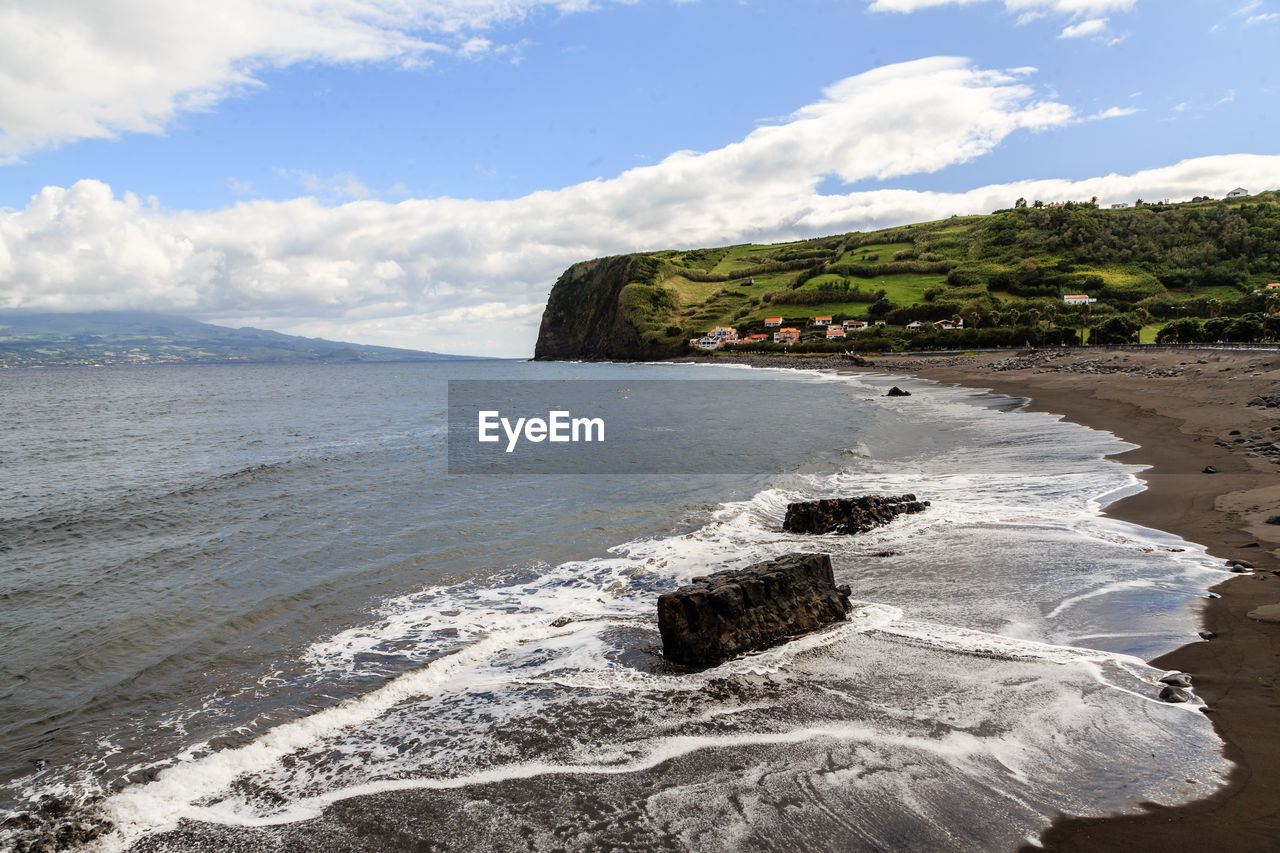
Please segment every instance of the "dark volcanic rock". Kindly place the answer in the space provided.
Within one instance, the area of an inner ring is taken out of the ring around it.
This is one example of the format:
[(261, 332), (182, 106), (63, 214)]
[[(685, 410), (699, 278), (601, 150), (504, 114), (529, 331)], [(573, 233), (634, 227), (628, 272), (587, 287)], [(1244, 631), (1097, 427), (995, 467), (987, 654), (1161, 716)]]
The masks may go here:
[(930, 505), (928, 501), (918, 502), (914, 494), (899, 496), (866, 496), (855, 498), (827, 499), (789, 504), (782, 528), (790, 532), (813, 534), (837, 533), (848, 534), (862, 533), (891, 521), (899, 514), (920, 512)]
[(1159, 699), (1168, 703), (1183, 703), (1191, 701), (1192, 695), (1187, 691), (1178, 687), (1165, 685), (1159, 693)]
[(825, 554), (794, 553), (734, 571), (724, 571), (700, 578), (658, 599), (658, 619), (665, 657), (676, 663), (694, 666), (710, 666), (746, 652), (771, 646), (789, 636), (811, 632), (827, 624), (846, 619), (851, 591), (848, 586), (836, 587), (830, 557)]
[(888, 391), (885, 396), (892, 397), (904, 397), (911, 396), (911, 393), (893, 385)]
[(1203, 474), (1204, 473), (1212, 474), (1217, 473), (1217, 469), (1212, 466), (1205, 466), (1202, 470)]

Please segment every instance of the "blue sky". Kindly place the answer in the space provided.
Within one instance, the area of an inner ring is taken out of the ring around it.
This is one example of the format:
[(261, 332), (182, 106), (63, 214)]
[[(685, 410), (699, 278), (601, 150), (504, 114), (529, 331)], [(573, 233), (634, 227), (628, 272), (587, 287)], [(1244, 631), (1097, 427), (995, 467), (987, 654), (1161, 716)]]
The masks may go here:
[(1004, 206), (1018, 196), (1184, 197), (1280, 187), (1274, 48), (1280, 32), (1280, 0), (871, 0), (556, 2), (537, 0), (331, 0), (325, 2), (126, 0), (105, 11), (90, 0), (18, 1), (0, 5), (0, 308), (23, 310), (149, 309), (333, 338), (475, 354), (529, 355), (545, 295), (558, 273), (572, 261), (614, 252), (814, 236)]

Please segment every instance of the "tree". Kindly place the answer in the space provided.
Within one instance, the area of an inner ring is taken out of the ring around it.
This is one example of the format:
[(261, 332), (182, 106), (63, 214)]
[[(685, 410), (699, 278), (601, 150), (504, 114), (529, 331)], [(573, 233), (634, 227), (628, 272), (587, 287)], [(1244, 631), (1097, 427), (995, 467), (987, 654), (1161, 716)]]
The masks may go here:
[(1033, 202), (1032, 207), (1036, 209), (1042, 209), (1044, 203), (1038, 199)]
[(1231, 321), (1226, 330), (1226, 336), (1230, 341), (1244, 343), (1255, 342), (1261, 339), (1263, 335), (1263, 324), (1260, 317), (1255, 314), (1249, 314)]
[(1157, 332), (1156, 343), (1192, 343), (1202, 341), (1203, 333), (1200, 322), (1194, 318), (1181, 318), (1168, 323)]
[(1115, 315), (1098, 324), (1092, 331), (1089, 337), (1090, 343), (1099, 345), (1122, 344), (1135, 343), (1142, 326), (1133, 320), (1121, 315)]
[(1027, 208), (1027, 203), (1025, 198), (1021, 197), (1015, 201), (1014, 208), (1016, 209), (1023, 208)]

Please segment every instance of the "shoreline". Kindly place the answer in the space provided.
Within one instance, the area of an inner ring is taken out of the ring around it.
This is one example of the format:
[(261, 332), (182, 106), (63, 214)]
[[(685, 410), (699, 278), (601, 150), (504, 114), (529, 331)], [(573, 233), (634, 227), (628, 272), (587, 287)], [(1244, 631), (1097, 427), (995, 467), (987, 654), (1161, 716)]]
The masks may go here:
[(1225, 755), (1235, 766), (1224, 787), (1205, 798), (1174, 807), (1139, 803), (1140, 812), (1094, 818), (1060, 815), (1041, 836), (1041, 846), (1026, 844), (1021, 851), (1131, 851), (1163, 848), (1176, 843), (1223, 851), (1252, 851), (1274, 848), (1280, 833), (1280, 724), (1280, 626), (1248, 618), (1253, 609), (1280, 601), (1280, 536), (1280, 527), (1264, 521), (1280, 509), (1280, 458), (1251, 446), (1280, 436), (1280, 409), (1246, 405), (1250, 399), (1280, 389), (1280, 353), (1181, 350), (1154, 353), (1079, 351), (1045, 353), (1033, 358), (1005, 353), (934, 357), (876, 357), (870, 366), (827, 365), (843, 372), (874, 372), (915, 377), (1029, 399), (1026, 410), (1059, 414), (1067, 420), (1112, 433), (1138, 448), (1115, 455), (1124, 462), (1151, 466), (1138, 475), (1147, 488), (1107, 505), (1103, 515), (1175, 534), (1204, 546), (1213, 558), (1248, 561), (1257, 569), (1216, 584), (1199, 610), (1203, 630), (1216, 636), (1180, 647), (1151, 661), (1153, 666), (1190, 673), (1195, 693), (1205, 700)]

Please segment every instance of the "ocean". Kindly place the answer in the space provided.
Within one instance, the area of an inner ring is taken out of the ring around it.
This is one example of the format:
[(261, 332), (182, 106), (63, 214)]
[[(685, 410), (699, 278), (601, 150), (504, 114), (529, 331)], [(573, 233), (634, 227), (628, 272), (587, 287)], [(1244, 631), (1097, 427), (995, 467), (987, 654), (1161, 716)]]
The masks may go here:
[[(0, 371), (0, 775), (0, 847), (112, 851), (329, 850), (1014, 850), (1060, 813), (1095, 814), (1207, 797), (1230, 769), (1198, 704), (1164, 704), (1149, 659), (1197, 638), (1196, 604), (1225, 571), (1196, 544), (1100, 515), (1107, 503), (1141, 488), (1135, 467), (1107, 457), (1129, 447), (1109, 434), (1020, 410), (1020, 400), (900, 378), (698, 365), (632, 365), (480, 361), (407, 364), (155, 366)], [(620, 383), (669, 382), (678, 423), (632, 474), (457, 473), (447, 459), (449, 381)], [(698, 673), (662, 660), (655, 599), (697, 576), (795, 551), (825, 551), (855, 600), (848, 622)], [(932, 505), (859, 537), (801, 537), (780, 530), (789, 500), (906, 492)], [(715, 460), (692, 473), (655, 464), (666, 454)], [(912, 396), (885, 398), (892, 383)]]

